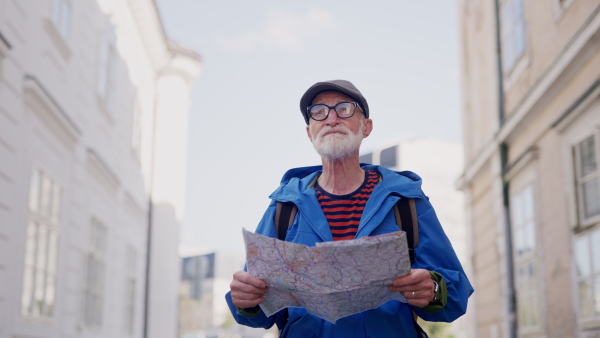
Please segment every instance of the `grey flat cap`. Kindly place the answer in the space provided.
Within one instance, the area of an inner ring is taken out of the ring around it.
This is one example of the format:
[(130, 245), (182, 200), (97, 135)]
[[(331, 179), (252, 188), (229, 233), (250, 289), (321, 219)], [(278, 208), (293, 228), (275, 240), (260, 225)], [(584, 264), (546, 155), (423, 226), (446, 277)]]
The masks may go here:
[(300, 101), (300, 109), (307, 125), (309, 124), (309, 116), (306, 108), (311, 105), (313, 100), (320, 92), (327, 91), (337, 91), (349, 96), (358, 102), (366, 118), (369, 118), (369, 109), (367, 101), (358, 89), (350, 82), (346, 80), (331, 80), (327, 81), (319, 82), (312, 86), (305, 92)]

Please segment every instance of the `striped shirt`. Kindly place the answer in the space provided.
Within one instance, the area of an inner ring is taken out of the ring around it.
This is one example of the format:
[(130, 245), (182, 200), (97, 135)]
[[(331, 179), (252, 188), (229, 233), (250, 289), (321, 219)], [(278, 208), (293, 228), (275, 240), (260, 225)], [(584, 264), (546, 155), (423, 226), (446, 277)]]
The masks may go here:
[(325, 191), (317, 182), (315, 186), (318, 201), (325, 215), (331, 230), (334, 241), (341, 240), (354, 239), (366, 204), (373, 190), (378, 183), (379, 177), (377, 173), (373, 171), (367, 171), (365, 175), (365, 179), (362, 185), (355, 191), (346, 195), (334, 195)]

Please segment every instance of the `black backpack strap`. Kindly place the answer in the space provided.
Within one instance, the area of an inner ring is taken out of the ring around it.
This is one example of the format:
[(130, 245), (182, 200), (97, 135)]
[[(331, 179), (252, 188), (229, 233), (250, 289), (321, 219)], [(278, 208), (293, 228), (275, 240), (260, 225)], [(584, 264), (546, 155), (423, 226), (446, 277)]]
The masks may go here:
[(297, 212), (297, 206), (292, 202), (277, 202), (277, 206), (275, 215), (274, 224), (278, 239), (285, 240), (286, 234), (288, 229), (294, 221), (295, 216)]
[[(412, 198), (401, 197), (394, 207), (395, 216), (398, 227), (406, 232), (407, 243), (411, 265), (415, 262), (415, 254), (414, 249), (419, 243), (418, 220), (416, 210), (415, 200)], [(427, 338), (428, 336), (425, 332), (419, 325), (417, 321), (418, 320), (418, 316), (416, 312), (412, 311), (413, 317), (413, 324), (417, 333), (417, 337)]]
[[(293, 222), (295, 218), (298, 209), (296, 205), (292, 202), (277, 202), (274, 224), (275, 230), (277, 234), (277, 238), (281, 240), (285, 240), (287, 231)], [(283, 317), (284, 317), (282, 325), (279, 331), (282, 332), (289, 319), (288, 309), (285, 307)]]
[(401, 197), (394, 207), (394, 211), (397, 224), (400, 229), (406, 232), (407, 242), (411, 264), (413, 264), (415, 260), (415, 256), (414, 249), (419, 243), (418, 219), (416, 211), (415, 200), (412, 198)]

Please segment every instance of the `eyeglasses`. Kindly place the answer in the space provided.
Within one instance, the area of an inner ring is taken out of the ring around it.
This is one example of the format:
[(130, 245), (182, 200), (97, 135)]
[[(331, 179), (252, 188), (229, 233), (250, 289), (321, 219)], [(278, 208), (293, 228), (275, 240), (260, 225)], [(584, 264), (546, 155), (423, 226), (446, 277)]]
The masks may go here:
[(329, 113), (332, 108), (335, 111), (337, 116), (340, 118), (345, 119), (349, 118), (353, 116), (355, 112), (357, 107), (359, 106), (357, 102), (341, 102), (333, 106), (328, 106), (324, 104), (319, 104), (308, 106), (307, 109), (308, 115), (313, 119), (317, 121), (322, 121), (328, 118)]

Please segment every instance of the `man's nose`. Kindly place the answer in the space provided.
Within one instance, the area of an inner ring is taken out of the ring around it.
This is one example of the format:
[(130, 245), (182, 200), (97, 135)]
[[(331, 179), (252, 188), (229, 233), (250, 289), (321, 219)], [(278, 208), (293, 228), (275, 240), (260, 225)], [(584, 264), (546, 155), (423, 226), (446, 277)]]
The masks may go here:
[(325, 121), (328, 125), (334, 125), (338, 123), (339, 118), (337, 115), (337, 111), (336, 113), (335, 108), (330, 108), (328, 116)]

